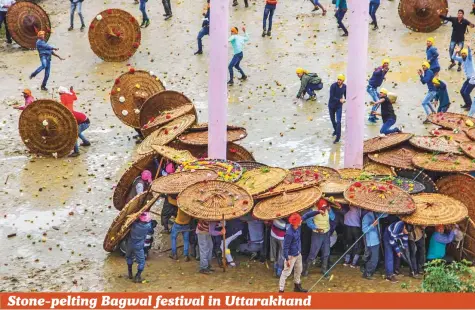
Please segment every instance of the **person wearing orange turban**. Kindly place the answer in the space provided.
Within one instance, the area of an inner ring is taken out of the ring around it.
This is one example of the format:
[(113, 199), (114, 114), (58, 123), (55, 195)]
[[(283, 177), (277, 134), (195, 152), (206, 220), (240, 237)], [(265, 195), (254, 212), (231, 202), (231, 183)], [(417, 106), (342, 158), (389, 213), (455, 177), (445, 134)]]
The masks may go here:
[(40, 57), (41, 65), (30, 75), (30, 79), (34, 78), (38, 74), (45, 69), (45, 73), (43, 81), (41, 85), (41, 90), (45, 91), (49, 90), (46, 88), (50, 73), (51, 67), (51, 57), (52, 55), (60, 59), (65, 60), (53, 52), (59, 50), (59, 49), (52, 46), (47, 43), (45, 39), (46, 34), (45, 31), (39, 31), (37, 34), (36, 48), (38, 52)]

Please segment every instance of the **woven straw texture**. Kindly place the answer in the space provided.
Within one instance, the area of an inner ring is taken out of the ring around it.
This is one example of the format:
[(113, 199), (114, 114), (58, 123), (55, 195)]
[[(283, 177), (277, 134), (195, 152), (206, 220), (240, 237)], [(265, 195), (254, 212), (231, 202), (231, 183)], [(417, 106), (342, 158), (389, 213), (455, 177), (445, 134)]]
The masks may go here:
[(455, 174), (448, 176), (444, 177), (438, 180), (436, 184), (439, 189), (439, 193), (446, 195), (458, 200), (464, 204), (468, 209), (468, 214), (470, 218), (475, 219), (475, 178), (467, 174)]
[(473, 159), (475, 159), (475, 141), (471, 141), (469, 142), (464, 142), (460, 144), (460, 148), (461, 148), (464, 154)]
[(415, 211), (415, 204), (410, 195), (398, 187), (381, 182), (367, 181), (360, 182), (356, 182), (345, 190), (344, 195), (345, 199), (347, 200), (353, 205), (372, 211), (390, 214), (409, 214)]
[(60, 157), (68, 155), (74, 147), (78, 136), (78, 126), (74, 115), (63, 105), (55, 101), (46, 99), (36, 101), (23, 110), (20, 116), (19, 123), (19, 130), (21, 138), (30, 151), (30, 152), (47, 156)]
[(38, 5), (32, 2), (22, 1), (23, 2), (18, 1), (9, 8), (7, 12), (6, 22), (11, 35), (14, 41), (24, 48), (31, 49), (36, 49), (37, 33), (40, 31), (45, 31), (45, 41), (49, 40), (51, 33), (51, 24), (47, 13)]
[(399, 168), (412, 169), (414, 167), (412, 163), (412, 158), (417, 152), (413, 148), (405, 147), (398, 148), (389, 150), (378, 153), (373, 153), (368, 155), (370, 159), (374, 162), (388, 166)]
[(435, 30), (441, 26), (442, 21), (439, 17), (439, 14), (446, 15), (448, 14), (448, 0), (400, 0), (398, 10), (401, 20), (406, 27), (414, 31), (427, 33)]
[[(348, 205), (350, 203), (344, 198), (345, 197), (341, 194), (337, 195), (324, 195), (325, 199), (330, 202), (336, 202), (336, 203)], [(334, 205), (332, 205), (332, 207), (337, 207)]]
[(430, 132), (431, 135), (441, 137), (445, 137), (457, 142), (467, 142), (472, 140), (462, 131), (455, 133), (451, 130), (441, 129), (435, 129)]
[(253, 161), (237, 161), (238, 164), (246, 171), (258, 168), (266, 167), (267, 165)]
[(205, 170), (201, 170), (182, 172), (176, 173), (161, 177), (156, 180), (152, 182), (152, 191), (161, 194), (178, 194), (186, 188), (198, 182), (216, 180), (218, 176), (216, 172), (212, 170)]
[(466, 133), (467, 135), (470, 139), (475, 141), (475, 128), (471, 128), (467, 130)]
[(395, 173), (393, 168), (389, 166), (377, 163), (370, 163), (364, 166), (364, 171), (371, 173), (375, 175), (388, 175), (395, 176)]
[(263, 200), (256, 204), (253, 211), (253, 216), (261, 220), (270, 220), (287, 217), (293, 213), (307, 209), (315, 204), (322, 196), (322, 192), (317, 187), (311, 187), (309, 188), (282, 194), (277, 196)]
[(475, 118), (462, 114), (447, 112), (443, 113), (437, 113), (428, 115), (428, 120), (434, 124), (438, 125), (444, 128), (453, 130), (454, 129), (467, 130), (470, 128), (465, 121), (470, 120), (475, 123)]
[(387, 135), (384, 137), (376, 137), (365, 141), (363, 150), (365, 154), (368, 153), (372, 153), (380, 151), (397, 145), (409, 140), (412, 136), (412, 134), (406, 133), (396, 133), (394, 134)]
[(269, 189), (274, 187), (281, 183), (286, 177), (288, 175), (288, 171), (282, 168), (266, 167), (260, 168), (249, 170), (243, 173), (241, 179), (235, 183), (247, 190), (253, 197), (266, 191)]
[(125, 124), (134, 128), (140, 128), (139, 114), (142, 106), (147, 99), (154, 94), (164, 91), (165, 88), (159, 78), (149, 72), (141, 70), (136, 70), (136, 71), (124, 73), (116, 79), (111, 91), (110, 99), (113, 110), (117, 117)]
[(139, 155), (145, 155), (151, 152), (155, 152), (151, 145), (164, 145), (170, 142), (192, 125), (196, 119), (195, 115), (189, 114), (180, 117), (158, 129), (154, 131), (142, 141), (137, 150)]
[(189, 162), (185, 163), (177, 168), (177, 172), (185, 171), (189, 171), (201, 169), (210, 169), (216, 171), (218, 174), (218, 179), (229, 182), (236, 182), (241, 178), (243, 171), (242, 167), (238, 163), (231, 161), (227, 160), (211, 159), (201, 159), (195, 162)]
[(425, 187), (424, 192), (429, 193), (436, 193), (438, 190), (436, 185), (430, 176), (429, 176), (421, 170), (411, 169), (395, 169), (397, 176), (416, 181), (420, 183)]
[(348, 180), (339, 180), (333, 179), (335, 180), (330, 180), (322, 182), (319, 186), (322, 191), (326, 196), (333, 195), (342, 194), (346, 189), (346, 188), (352, 184), (352, 181)]
[(421, 183), (412, 179), (404, 178), (404, 177), (382, 176), (374, 176), (374, 181), (382, 182), (386, 182), (387, 184), (391, 184), (398, 187), (411, 194), (415, 194), (423, 192), (425, 190), (425, 186)]
[(161, 111), (159, 115), (154, 118), (151, 118), (148, 123), (144, 125), (141, 129), (144, 136), (148, 136), (151, 132), (163, 125), (172, 121), (177, 118), (186, 114), (192, 113), (194, 109), (194, 105), (190, 103), (176, 108), (168, 111)]
[[(460, 226), (461, 231), (466, 231), (466, 233), (463, 244), (462, 254), (462, 258), (464, 258), (471, 261), (475, 260), (475, 223), (473, 220), (469, 219), (468, 221), (465, 220), (459, 223), (459, 228)], [(459, 252), (461, 251), (458, 247), (455, 251)], [(449, 251), (450, 247), (450, 245), (449, 244), (447, 251)]]
[(338, 169), (339, 174), (340, 174), (342, 179), (348, 180), (352, 180), (357, 179), (363, 175), (366, 174), (371, 175), (371, 174), (366, 172), (362, 169), (352, 168), (341, 168), (343, 169)]
[(400, 217), (404, 222), (415, 225), (427, 226), (446, 225), (457, 223), (466, 218), (468, 214), (467, 208), (464, 204), (457, 200), (448, 196), (440, 194), (431, 194), (426, 193), (412, 196), (416, 205), (416, 211), (409, 215)]
[[(167, 90), (159, 93), (154, 94), (148, 98), (145, 102), (141, 107), (140, 111), (139, 120), (140, 127), (144, 127), (150, 120), (156, 118), (162, 114), (162, 112), (167, 112), (181, 107), (188, 106), (193, 102), (182, 93), (175, 91)], [(193, 104), (192, 111), (186, 113), (193, 114), (197, 117), (196, 111)], [(143, 130), (144, 134), (148, 134), (154, 130), (149, 129)]]
[(117, 216), (113, 221), (106, 235), (104, 240), (103, 245), (104, 250), (108, 252), (112, 252), (124, 237), (129, 233), (131, 225), (139, 218), (142, 213), (150, 209), (155, 202), (159, 196), (157, 195), (149, 194), (146, 201), (147, 192), (145, 192), (140, 194), (135, 197), (121, 210)]
[(440, 172), (447, 172), (451, 173), (460, 172), (467, 172), (475, 170), (475, 163), (472, 162), (472, 160), (465, 156), (448, 154), (440, 154), (436, 155), (426, 154), (419, 154), (413, 157), (413, 163), (416, 167), (431, 171)]
[[(251, 152), (250, 152), (242, 146), (238, 144), (234, 143), (227, 143), (227, 159), (233, 161), (249, 161), (254, 162), (255, 160)], [(194, 145), (184, 144), (178, 140), (174, 140), (168, 145), (176, 149), (183, 150), (188, 150), (191, 154), (197, 158), (208, 158), (208, 149), (207, 145)]]
[(220, 181), (205, 181), (197, 183), (188, 187), (179, 194), (177, 200), (179, 208), (189, 215), (195, 218), (211, 221), (218, 221), (223, 219), (228, 220), (240, 217), (251, 211), (254, 203), (252, 197), (246, 190), (241, 187), (231, 183)]
[(272, 197), (280, 194), (294, 191), (316, 186), (322, 181), (326, 180), (341, 179), (337, 171), (331, 168), (323, 169), (327, 167), (313, 166), (304, 166), (302, 167), (296, 167), (289, 170), (290, 172), (283, 182), (277, 186), (255, 197), (260, 199)]
[[(191, 127), (189, 131), (208, 131), (208, 123), (198, 123)], [(242, 128), (242, 127), (234, 125), (229, 125), (228, 123), (227, 128), (227, 130), (238, 129)]]
[[(442, 137), (417, 136), (415, 136), (409, 140), (410, 144), (420, 149), (432, 152), (463, 154), (459, 149), (460, 146), (458, 142)], [(399, 168), (405, 168), (404, 166)]]
[[(208, 137), (209, 131), (197, 131), (195, 132), (189, 132), (182, 135), (179, 138), (180, 141), (185, 144), (198, 145), (208, 145)], [(243, 139), (248, 135), (245, 129), (242, 128), (240, 129), (227, 130), (227, 142), (233, 142), (238, 141)]]
[(152, 165), (155, 154), (148, 154), (150, 155), (142, 156), (138, 157), (124, 173), (121, 177), (116, 186), (113, 195), (113, 203), (114, 207), (118, 210), (122, 210), (125, 204), (126, 199), (133, 181), (143, 172), (141, 171), (148, 169)]
[(141, 31), (138, 21), (129, 13), (120, 9), (108, 9), (99, 13), (92, 21), (89, 27), (88, 35), (91, 48), (96, 55), (105, 61), (116, 62), (125, 61), (134, 55), (141, 43)]
[(163, 157), (172, 161), (178, 164), (182, 164), (185, 162), (192, 162), (197, 160), (189, 151), (183, 150), (177, 150), (173, 148), (166, 146), (152, 145), (152, 147), (156, 153), (157, 153)]

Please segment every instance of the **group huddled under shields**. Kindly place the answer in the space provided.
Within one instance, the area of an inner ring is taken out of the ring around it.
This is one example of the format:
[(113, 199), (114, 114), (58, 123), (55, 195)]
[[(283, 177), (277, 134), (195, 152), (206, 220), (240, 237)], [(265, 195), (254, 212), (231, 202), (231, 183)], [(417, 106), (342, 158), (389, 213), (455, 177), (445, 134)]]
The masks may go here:
[[(397, 96), (382, 86), (390, 69), (390, 59), (384, 58), (368, 80), (367, 91), (371, 98), (368, 121), (376, 124), (381, 117), (380, 136), (364, 141), (364, 169), (337, 169), (321, 166), (308, 166), (285, 169), (256, 162), (252, 154), (236, 142), (248, 136), (245, 128), (231, 125), (227, 127), (227, 159), (207, 159), (208, 123), (198, 123), (198, 114), (191, 100), (180, 92), (168, 90), (154, 72), (131, 68), (115, 80), (110, 93), (113, 112), (126, 125), (137, 131), (137, 156), (115, 187), (113, 201), (120, 213), (114, 220), (104, 240), (104, 249), (109, 252), (119, 250), (125, 254), (129, 279), (142, 284), (146, 258), (150, 257), (156, 228), (163, 235), (170, 234), (170, 259), (177, 260), (183, 255), (185, 264), (194, 259), (200, 262), (196, 270), (205, 276), (214, 273), (214, 258), (219, 268), (239, 268), (239, 259), (243, 255), (265, 262), (270, 259), (274, 276), (279, 279), (279, 291), (284, 292), (287, 278), (294, 272), (294, 292), (308, 292), (302, 286), (301, 276), (306, 277), (319, 265), (322, 279), (331, 278), (336, 264), (359, 269), (366, 280), (375, 280), (378, 269), (387, 281), (395, 284), (408, 267), (409, 276), (416, 278), (423, 274), (425, 262), (439, 259), (449, 263), (454, 259), (475, 257), (475, 195), (475, 178), (469, 174), (475, 171), (475, 110), (470, 96), (475, 84), (475, 72), (470, 45), (465, 42), (465, 31), (474, 25), (464, 18), (464, 11), (459, 9), (457, 17), (439, 16), (441, 20), (451, 22), (453, 29), (450, 45), (450, 69), (464, 70), (466, 79), (460, 91), (468, 115), (451, 113), (447, 85), (441, 78), (438, 50), (432, 37), (426, 40), (426, 59), (417, 73), (429, 90), (421, 104), (428, 118), (423, 122), (440, 126), (425, 137), (402, 132), (402, 126), (395, 127), (397, 119), (394, 106)], [(87, 147), (92, 144), (83, 134), (90, 125), (89, 117), (74, 108), (77, 97), (73, 87), (58, 87), (59, 102), (44, 99), (35, 101), (31, 90), (23, 89), (24, 105), (14, 107), (22, 112), (19, 128), (22, 139), (32, 152), (47, 156), (79, 156), (79, 146)], [(142, 24), (124, 10), (110, 9), (96, 16), (89, 28), (91, 41), (106, 40), (110, 47), (126, 51), (126, 60), (140, 45), (140, 29), (151, 25), (146, 8), (147, 0), (134, 0), (142, 13)], [(328, 109), (336, 144), (342, 139), (342, 116), (347, 96), (346, 75), (339, 74), (329, 88)], [(39, 30), (30, 45), (36, 45), (41, 65), (30, 76), (31, 80), (45, 70), (41, 90), (46, 91), (51, 68), (51, 56), (61, 57), (55, 53), (59, 49), (47, 43), (51, 29)], [(229, 64), (229, 86), (234, 85), (234, 68), (240, 73), (239, 81), (249, 79), (240, 66), (249, 37), (245, 27), (231, 27), (229, 41), (234, 54)], [(319, 75), (300, 67), (295, 70), (301, 82), (296, 98), (317, 101), (317, 94), (326, 86)], [(127, 21), (128, 30), (137, 42), (125, 47), (116, 38), (128, 34), (116, 31), (94, 38), (95, 25), (110, 22), (112, 16)], [(276, 0), (264, 0), (262, 37), (271, 36)], [(203, 54), (202, 38), (210, 33), (210, 6), (207, 0), (195, 55)], [(350, 35), (342, 21), (348, 9), (347, 0), (335, 0), (335, 17), (344, 37)], [(74, 14), (78, 10), (82, 31), (85, 27), (81, 0), (71, 0), (70, 30), (74, 30)], [(379, 28), (376, 13), (381, 1), (369, 0), (369, 12), (374, 30)], [(16, 5), (14, 0), (0, 0), (0, 23), (4, 22), (7, 10)], [(170, 0), (163, 0), (165, 21), (172, 17)], [(313, 11), (322, 10), (322, 17), (328, 12), (318, 0), (312, 0)], [(108, 61), (120, 61), (107, 54), (108, 48), (94, 53)], [(62, 116), (63, 122), (51, 131), (54, 113)], [(66, 134), (57, 135), (61, 126), (68, 126)], [(153, 218), (154, 214), (160, 216), (161, 228)], [(183, 240), (183, 251), (178, 245), (179, 234)], [(57, 140), (67, 145), (53, 145)], [(12, 41), (7, 30), (7, 43)], [(134, 261), (138, 266), (134, 276)], [(46, 105), (48, 114), (41, 110)]]

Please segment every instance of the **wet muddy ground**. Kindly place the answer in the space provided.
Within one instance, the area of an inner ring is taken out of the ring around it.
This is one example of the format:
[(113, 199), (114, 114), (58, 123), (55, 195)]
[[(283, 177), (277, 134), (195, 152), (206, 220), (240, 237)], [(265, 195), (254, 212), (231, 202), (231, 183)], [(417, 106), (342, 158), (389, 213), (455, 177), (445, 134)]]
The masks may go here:
[[(142, 47), (127, 63), (105, 63), (90, 51), (86, 32), (68, 32), (69, 6), (50, 0), (41, 3), (50, 14), (54, 32), (50, 41), (67, 61), (53, 60), (48, 93), (39, 91), (42, 75), (33, 80), (27, 78), (39, 64), (37, 53), (14, 46), (1, 45), (0, 122), (0, 277), (0, 291), (103, 291), (250, 291), (275, 291), (278, 283), (266, 265), (240, 257), (241, 267), (209, 276), (197, 274), (197, 262), (171, 261), (163, 251), (169, 248), (168, 235), (157, 235), (155, 246), (144, 274), (149, 283), (136, 285), (123, 278), (126, 263), (119, 254), (108, 254), (102, 250), (103, 237), (116, 213), (111, 201), (114, 185), (136, 155), (132, 130), (121, 123), (113, 114), (108, 97), (114, 79), (130, 66), (155, 71), (167, 84), (168, 89), (184, 92), (197, 106), (200, 121), (207, 120), (207, 99), (208, 37), (204, 38), (205, 54), (193, 57), (196, 46), (196, 37), (201, 25), (201, 5), (190, 5), (190, 1), (172, 0), (174, 16), (169, 22), (162, 19), (163, 8), (160, 1), (148, 1), (148, 7), (152, 23), (142, 34)], [(252, 41), (245, 47), (242, 67), (250, 77), (246, 82), (237, 84), (229, 90), (229, 123), (245, 126), (249, 135), (241, 144), (253, 152), (256, 159), (267, 164), (288, 167), (295, 165), (314, 164), (342, 167), (344, 135), (342, 144), (332, 145), (330, 122), (326, 106), (329, 86), (338, 74), (345, 71), (347, 59), (347, 40), (340, 37), (333, 14), (310, 13), (312, 6), (308, 1), (279, 2), (274, 18), (273, 37), (260, 38), (263, 2), (250, 0), (251, 6), (245, 10), (243, 4), (231, 9), (231, 25), (246, 25)], [(29, 155), (18, 134), (19, 111), (12, 109), (12, 105), (20, 102), (22, 88), (31, 88), (36, 98), (57, 98), (56, 89), (61, 86), (73, 86), (78, 94), (76, 109), (85, 112), (91, 118), (91, 127), (84, 133), (93, 143), (79, 158), (49, 159)], [(422, 126), (423, 111), (420, 103), (427, 89), (420, 83), (416, 71), (425, 56), (425, 40), (428, 34), (412, 33), (402, 25), (397, 14), (397, 1), (384, 1), (378, 12), (380, 19), (380, 31), (370, 31), (368, 74), (385, 58), (391, 58), (391, 69), (384, 86), (399, 95), (396, 111), (399, 123), (404, 124), (407, 131), (423, 134), (427, 132), (427, 126)], [(380, 279), (369, 282), (362, 280), (359, 271), (338, 266), (331, 281), (324, 280), (316, 287), (315, 291), (412, 291), (418, 289), (418, 283), (405, 278), (394, 286)], [(450, 110), (460, 112), (461, 99), (458, 92), (464, 79), (463, 72), (446, 71), (451, 26), (446, 24), (430, 35), (435, 37), (443, 69), (439, 77), (448, 83), (451, 100), (455, 101)], [(300, 85), (294, 69), (301, 66), (322, 76), (326, 87), (318, 93), (317, 103), (293, 99)], [(132, 0), (122, 1), (85, 1), (83, 12), (88, 23), (101, 10), (113, 7), (122, 8), (140, 17), (138, 7)], [(455, 15), (458, 8), (470, 9), (468, 1), (450, 1), (450, 12)], [(379, 133), (379, 126), (365, 124), (365, 136), (371, 137)], [(319, 279), (316, 268), (304, 282), (307, 287)], [(325, 6), (331, 1), (322, 1)]]

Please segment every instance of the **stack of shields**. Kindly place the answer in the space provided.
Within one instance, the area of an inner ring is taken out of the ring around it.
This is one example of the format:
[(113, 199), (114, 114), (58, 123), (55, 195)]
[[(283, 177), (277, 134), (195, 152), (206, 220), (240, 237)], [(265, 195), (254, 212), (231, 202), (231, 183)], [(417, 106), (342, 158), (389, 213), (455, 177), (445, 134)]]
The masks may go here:
[(200, 182), (215, 180), (219, 177), (216, 172), (212, 170), (202, 169), (204, 170), (189, 171), (176, 173), (165, 176), (157, 179), (153, 181), (151, 189), (155, 192), (161, 194), (178, 194), (185, 189), (194, 184)]
[[(414, 168), (412, 163), (412, 159), (417, 152), (413, 148), (407, 147), (402, 147), (398, 148), (395, 148), (385, 151), (368, 154), (369, 159), (373, 162), (378, 163), (382, 165), (397, 168), (410, 169)], [(415, 138), (411, 138), (411, 140)]]
[(18, 1), (9, 8), (7, 13), (6, 22), (11, 35), (14, 41), (24, 48), (31, 49), (36, 49), (37, 34), (40, 30), (45, 32), (45, 41), (49, 40), (51, 33), (51, 24), (47, 13), (38, 5), (32, 2), (22, 1)]
[(31, 153), (47, 156), (51, 156), (56, 158), (68, 155), (73, 149), (78, 137), (78, 128), (76, 120), (73, 114), (63, 105), (53, 100), (43, 99), (34, 102), (25, 108), (20, 115), (19, 124), (19, 130), (21, 138)]
[(439, 28), (443, 21), (439, 17), (439, 15), (448, 15), (448, 0), (400, 0), (398, 10), (401, 20), (406, 27), (417, 32), (431, 32)]
[[(196, 145), (208, 145), (208, 139), (209, 131), (196, 131), (194, 132), (189, 132), (180, 136), (179, 141), (185, 144)], [(247, 135), (246, 129), (240, 128), (238, 129), (233, 129), (227, 130), (227, 142), (235, 142), (244, 139)]]
[(467, 157), (462, 155), (444, 154), (432, 154), (422, 153), (414, 156), (413, 160), (413, 164), (417, 167), (426, 170), (436, 172), (445, 173), (449, 173), (466, 172), (475, 171), (475, 163), (471, 159)]
[(410, 140), (413, 135), (408, 133), (396, 133), (394, 134), (387, 135), (383, 137), (376, 137), (365, 141), (364, 144), (363, 151), (365, 154), (378, 152), (383, 150), (388, 149), (403, 143)]
[(202, 169), (210, 169), (216, 171), (218, 174), (218, 179), (228, 182), (234, 182), (238, 181), (241, 177), (243, 173), (243, 169), (238, 163), (226, 160), (212, 159), (203, 159), (193, 162), (187, 162), (177, 168), (177, 172), (186, 171), (190, 171)]
[[(463, 154), (460, 150), (460, 144), (454, 140), (444, 137), (419, 136), (414, 136), (408, 141), (415, 147), (426, 151), (433, 152), (444, 153)], [(405, 168), (404, 166), (400, 168)]]
[(364, 178), (368, 178), (374, 174), (367, 172), (362, 169), (352, 168), (344, 168), (342, 169), (338, 169), (339, 174), (340, 174), (342, 179), (349, 180), (360, 180)]
[(138, 21), (129, 13), (120, 9), (108, 9), (97, 14), (90, 24), (88, 35), (91, 49), (97, 56), (106, 61), (113, 62), (119, 62), (124, 61), (133, 56), (139, 47), (141, 42), (141, 33)]

